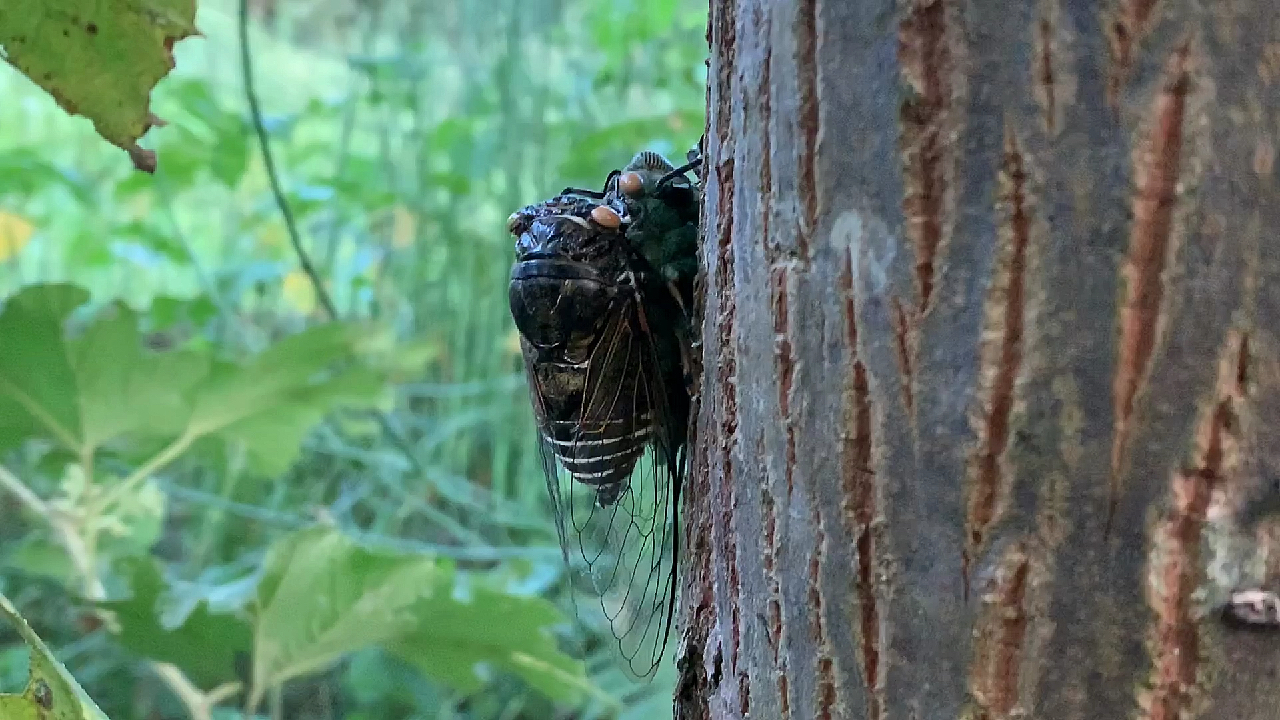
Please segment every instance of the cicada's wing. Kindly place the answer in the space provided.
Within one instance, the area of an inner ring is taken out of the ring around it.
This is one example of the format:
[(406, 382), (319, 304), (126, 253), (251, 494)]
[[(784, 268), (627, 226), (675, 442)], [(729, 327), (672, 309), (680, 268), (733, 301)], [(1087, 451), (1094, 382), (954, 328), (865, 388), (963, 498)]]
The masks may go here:
[[(656, 671), (668, 642), (676, 593), (677, 501), (684, 465), (686, 402), (681, 402), (682, 384), (671, 388), (670, 367), (662, 341), (656, 340), (641, 303), (636, 299), (624, 301), (603, 329), (578, 378), (573, 382), (579, 401), (573, 414), (547, 412), (545, 403), (539, 417), (548, 486), (560, 539), (575, 585), (575, 604), (584, 622), (594, 615), (609, 625), (627, 669), (637, 677), (646, 677)], [(567, 382), (563, 376), (530, 364), (535, 399), (548, 382)], [(563, 384), (555, 388), (567, 397)]]

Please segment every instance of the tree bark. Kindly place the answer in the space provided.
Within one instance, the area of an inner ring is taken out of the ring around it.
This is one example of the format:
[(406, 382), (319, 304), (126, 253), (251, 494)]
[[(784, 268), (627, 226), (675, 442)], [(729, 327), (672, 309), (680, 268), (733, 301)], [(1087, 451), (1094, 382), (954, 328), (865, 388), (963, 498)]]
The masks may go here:
[(1280, 576), (1280, 530), (1276, 518), (1280, 461), (1280, 194), (1274, 162), (1280, 111), (1280, 23), (1269, 0), (1200, 3), (1185, 0), (712, 0), (705, 186), (703, 370), (692, 476), (685, 495), (686, 549), (676, 714), (680, 720), (822, 718), (1276, 718), (1280, 634), (1239, 630), (1219, 611), (1239, 590), (1275, 590)]

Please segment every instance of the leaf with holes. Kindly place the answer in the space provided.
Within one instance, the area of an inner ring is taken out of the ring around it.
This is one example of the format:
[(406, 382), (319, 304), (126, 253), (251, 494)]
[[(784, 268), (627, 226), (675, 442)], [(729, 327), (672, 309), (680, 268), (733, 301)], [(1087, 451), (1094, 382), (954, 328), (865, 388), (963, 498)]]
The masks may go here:
[(10, 720), (107, 720), (106, 716), (36, 634), (4, 595), (0, 593), (0, 614), (16, 631), (30, 650), (29, 679), (22, 693), (18, 695), (0, 694), (0, 718)]

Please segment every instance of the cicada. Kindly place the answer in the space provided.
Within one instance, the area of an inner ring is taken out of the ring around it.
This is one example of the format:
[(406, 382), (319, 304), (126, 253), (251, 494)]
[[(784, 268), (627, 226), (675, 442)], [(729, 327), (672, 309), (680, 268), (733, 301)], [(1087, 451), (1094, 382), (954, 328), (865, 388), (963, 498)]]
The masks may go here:
[(567, 188), (554, 198), (521, 209), (509, 217), (508, 229), (516, 238), (516, 258), (509, 285), (509, 304), (520, 338), (548, 488), (562, 550), (572, 576), (588, 580), (631, 673), (645, 678), (658, 667), (669, 638), (677, 591), (678, 503), (686, 467), (691, 396), (693, 319), (690, 314), (697, 261), (700, 184), (688, 174), (700, 162), (695, 150), (679, 169), (657, 153), (639, 152), (625, 168), (609, 174), (601, 191)]

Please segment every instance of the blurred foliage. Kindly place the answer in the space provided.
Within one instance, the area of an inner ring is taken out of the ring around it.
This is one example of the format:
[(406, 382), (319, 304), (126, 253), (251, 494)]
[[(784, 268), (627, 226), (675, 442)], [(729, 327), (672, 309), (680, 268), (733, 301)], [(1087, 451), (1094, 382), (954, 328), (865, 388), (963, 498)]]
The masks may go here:
[[(675, 672), (669, 661), (651, 684), (632, 683), (612, 655), (604, 619), (573, 614), (539, 465), (519, 352), (505, 297), (512, 252), (503, 221), (513, 209), (571, 186), (593, 187), (642, 148), (681, 158), (703, 132), (706, 3), (693, 0), (501, 0), (437, 4), (423, 0), (250, 0), (254, 76), (284, 195), (339, 320), (328, 317), (300, 263), (263, 165), (237, 62), (237, 5), (230, 0), (202, 0), (196, 22), (205, 35), (176, 45), (177, 68), (154, 90), (151, 111), (170, 122), (141, 140), (162, 159), (153, 176), (131, 170), (84, 118), (70, 117), (19, 73), (0, 71), (0, 362), (0, 587), (111, 719), (120, 720), (271, 718), (518, 720), (669, 717)], [(0, 692), (31, 693), (29, 664), (54, 662), (0, 621)]]

